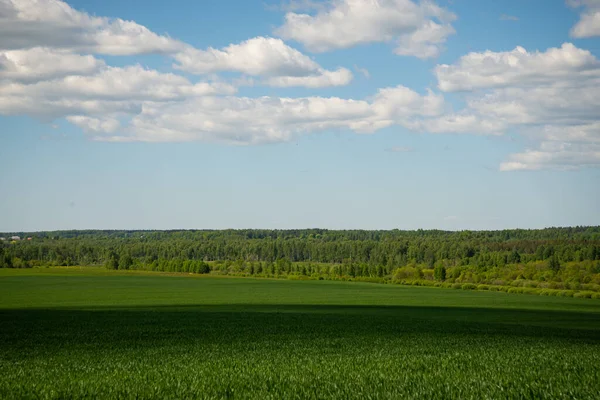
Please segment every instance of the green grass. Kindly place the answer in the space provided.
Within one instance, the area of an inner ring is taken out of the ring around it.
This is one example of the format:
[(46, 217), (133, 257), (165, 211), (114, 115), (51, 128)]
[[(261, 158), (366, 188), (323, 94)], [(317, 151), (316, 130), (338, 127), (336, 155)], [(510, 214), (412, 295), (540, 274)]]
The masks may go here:
[(600, 399), (600, 303), (596, 300), (342, 282), (170, 276), (155, 273), (121, 272), (89, 268), (0, 270), (0, 398), (341, 398), (563, 398)]

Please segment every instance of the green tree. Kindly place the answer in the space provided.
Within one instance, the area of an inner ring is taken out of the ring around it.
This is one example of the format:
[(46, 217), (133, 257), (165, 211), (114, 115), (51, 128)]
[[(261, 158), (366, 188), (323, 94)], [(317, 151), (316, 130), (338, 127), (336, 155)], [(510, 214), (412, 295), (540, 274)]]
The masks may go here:
[(443, 281), (442, 282), (446, 280), (446, 269), (443, 265), (439, 265), (435, 267), (434, 272), (434, 278), (439, 281)]
[(206, 274), (210, 273), (210, 268), (209, 264), (203, 261), (200, 261), (199, 269), (199, 273), (202, 274)]
[(509, 262), (512, 263), (519, 263), (521, 260), (521, 258), (520, 254), (516, 248), (515, 247), (509, 257)]
[(555, 253), (553, 256), (549, 258), (548, 264), (548, 268), (553, 271), (555, 272), (559, 272), (561, 265)]
[(123, 270), (129, 270), (133, 264), (133, 260), (129, 253), (127, 253), (120, 257), (120, 258), (118, 266), (118, 269)]
[(106, 262), (106, 268), (114, 270), (118, 269), (119, 263), (119, 255), (114, 251), (110, 251)]

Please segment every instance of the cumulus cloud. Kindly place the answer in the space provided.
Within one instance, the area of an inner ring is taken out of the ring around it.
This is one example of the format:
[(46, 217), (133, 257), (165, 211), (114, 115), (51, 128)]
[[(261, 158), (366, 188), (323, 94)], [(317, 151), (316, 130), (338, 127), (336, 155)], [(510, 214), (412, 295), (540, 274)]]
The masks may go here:
[(118, 119), (114, 118), (96, 118), (80, 115), (75, 115), (66, 117), (67, 120), (73, 124), (78, 126), (88, 132), (94, 132), (111, 133), (115, 131), (120, 128), (120, 123)]
[(90, 55), (83, 55), (75, 54), (62, 50), (38, 47), (24, 50), (0, 51), (0, 81), (5, 80), (28, 82), (52, 79), (73, 74), (87, 75), (95, 72), (105, 66), (105, 62)]
[(437, 96), (432, 93), (421, 95), (407, 88), (398, 87), (380, 90), (372, 99), (360, 100), (329, 97), (280, 98), (268, 96), (257, 98), (227, 96), (223, 97), (210, 96), (200, 97), (181, 102), (173, 102), (165, 104), (145, 103), (140, 112), (134, 115), (129, 125), (115, 135), (97, 135), (96, 140), (119, 141), (194, 141), (198, 140), (245, 145), (287, 141), (298, 135), (329, 130), (349, 130), (360, 133), (371, 133), (381, 128), (395, 124), (405, 126), (410, 125), (412, 119), (435, 114), (440, 108)]
[(567, 0), (567, 4), (572, 7), (577, 8), (581, 7), (583, 9), (581, 13), (580, 18), (576, 25), (570, 30), (570, 35), (575, 38), (586, 38), (600, 36), (600, 0)]
[(176, 68), (195, 74), (204, 74), (222, 71), (234, 71), (253, 76), (267, 76), (266, 83), (273, 86), (300, 86), (313, 87), (336, 86), (348, 84), (352, 78), (352, 73), (343, 67), (335, 71), (329, 71), (324, 69), (312, 59), (286, 44), (280, 39), (264, 37), (256, 37), (237, 44), (232, 44), (222, 49), (211, 48), (204, 50), (187, 47), (184, 51), (177, 53), (174, 57), (177, 62)]
[(508, 160), (500, 165), (500, 171), (531, 170), (536, 170), (548, 168), (565, 170), (576, 169), (583, 167), (600, 167), (600, 145), (581, 144), (571, 143), (542, 142), (539, 149), (527, 150), (524, 152), (510, 155)]
[(166, 54), (178, 51), (185, 45), (181, 42), (155, 33), (147, 28), (132, 21), (128, 21), (117, 18), (96, 17), (74, 9), (61, 0), (0, 0), (0, 49), (25, 49), (33, 47), (49, 47), (102, 54), (115, 55), (127, 55), (149, 53), (159, 53)]
[(560, 80), (579, 80), (583, 77), (597, 78), (600, 74), (600, 65), (597, 59), (588, 50), (580, 49), (570, 43), (565, 43), (559, 48), (551, 48), (544, 52), (529, 52), (520, 46), (511, 51), (501, 52), (486, 51), (481, 53), (473, 52), (461, 57), (457, 63), (450, 65), (444, 64), (436, 66), (434, 72), (438, 80), (438, 85), (441, 90), (449, 92), (458, 91), (470, 91), (476, 89), (516, 85), (525, 86), (532, 86), (545, 85)]
[(466, 107), (458, 112), (419, 122), (424, 130), (436, 132), (463, 132), (500, 133), (514, 128), (538, 143), (539, 148), (512, 155), (500, 166), (503, 171), (522, 169), (561, 168), (574, 168), (596, 164), (597, 150), (593, 150), (600, 139), (600, 63), (589, 51), (580, 49), (569, 43), (565, 43), (559, 48), (551, 48), (543, 52), (529, 52), (520, 46), (510, 52), (494, 52), (470, 53), (460, 58), (455, 64), (436, 66), (435, 72), (440, 90), (450, 92), (464, 92)]
[(455, 19), (455, 15), (431, 2), (416, 3), (409, 0), (332, 0), (325, 9), (318, 10), (314, 15), (292, 12), (286, 14), (284, 24), (275, 31), (282, 38), (297, 40), (312, 52), (324, 52), (368, 43), (396, 41), (399, 46), (395, 49), (396, 54), (416, 56), (422, 58), (434, 57), (439, 53), (441, 46), (449, 35), (454, 34), (454, 29), (448, 24)]
[(159, 102), (180, 101), (197, 96), (234, 93), (236, 88), (219, 82), (202, 82), (193, 84), (182, 76), (150, 70), (137, 65), (122, 68), (106, 66), (93, 75), (71, 75), (60, 78), (34, 82), (0, 81), (0, 114), (9, 115), (27, 115), (45, 118), (56, 118), (72, 115), (100, 115), (118, 112), (131, 113), (139, 111), (143, 102)]
[(424, 59), (437, 57), (441, 52), (443, 43), (445, 43), (447, 37), (455, 33), (454, 28), (449, 24), (439, 24), (430, 20), (423, 23), (423, 25), (413, 32), (408, 34), (401, 35), (398, 42), (398, 46), (394, 52), (399, 55), (413, 56)]
[(305, 76), (319, 72), (320, 66), (307, 56), (287, 45), (280, 39), (264, 37), (256, 37), (237, 44), (232, 44), (220, 50), (212, 48), (205, 50), (198, 50), (191, 47), (180, 53), (176, 54), (175, 58), (179, 63), (176, 67), (191, 73), (200, 74), (222, 71), (237, 71), (252, 75), (297, 76)]
[[(197, 49), (130, 21), (87, 15), (58, 0), (0, 0), (0, 115), (28, 115), (48, 120), (62, 118), (85, 131), (93, 140), (116, 141), (208, 141), (241, 145), (288, 141), (299, 135), (331, 130), (371, 133), (393, 125), (430, 133), (462, 133), (496, 135), (515, 129), (530, 139), (531, 147), (510, 156), (499, 167), (504, 171), (556, 168), (568, 169), (600, 165), (600, 62), (592, 53), (568, 43), (542, 51), (528, 51), (521, 47), (505, 52), (484, 51), (466, 54), (454, 63), (437, 66), (434, 71), (441, 92), (456, 92), (463, 97), (464, 107), (454, 111), (441, 94), (431, 90), (420, 93), (401, 85), (379, 89), (371, 96), (360, 99), (312, 96), (297, 98), (270, 96), (256, 98), (235, 96), (236, 88), (212, 76), (225, 70), (240, 74), (232, 79), (238, 85), (247, 84), (280, 87), (302, 86), (312, 88), (346, 85), (354, 78), (347, 68), (325, 69), (314, 60), (277, 38), (257, 37), (221, 48)], [(312, 15), (289, 12), (278, 34), (301, 42), (312, 51), (325, 51), (373, 42), (395, 42), (395, 53), (424, 58), (437, 57), (447, 37), (455, 32), (451, 25), (454, 15), (430, 2), (417, 3), (407, 0), (335, 0), (312, 8)], [(135, 65), (112, 67), (95, 55), (134, 55), (145, 53), (165, 54), (175, 60), (174, 69), (205, 77), (196, 79)], [(597, 0), (572, 1), (572, 6), (584, 6), (583, 14), (596, 10)], [(313, 2), (299, 2), (300, 6), (310, 6)], [(389, 151), (406, 151), (398, 146)]]
[(0, 73), (0, 77), (10, 77), (16, 79), (42, 79), (70, 73), (87, 73), (98, 68), (101, 62), (89, 55), (79, 54), (133, 55), (147, 53), (165, 54), (175, 58), (176, 68), (195, 74), (207, 74), (223, 71), (234, 71), (253, 76), (264, 76), (268, 78), (256, 82), (276, 86), (298, 86), (317, 87), (346, 85), (352, 80), (352, 73), (343, 67), (332, 71), (323, 68), (310, 58), (276, 38), (258, 37), (220, 49), (200, 50), (164, 35), (160, 35), (137, 23), (116, 18), (96, 17), (74, 9), (61, 0), (0, 0)]
[[(218, 80), (194, 82), (179, 74), (162, 72), (136, 65), (119, 67), (109, 66), (94, 54), (131, 55), (143, 53), (162, 53), (174, 58), (177, 68), (194, 74), (209, 75), (222, 71), (240, 72), (242, 81), (279, 87), (302, 86), (313, 88), (344, 85), (351, 81), (353, 75), (346, 67), (328, 71), (310, 58), (276, 38), (258, 37), (220, 49), (200, 50), (165, 36), (158, 35), (132, 21), (92, 16), (74, 9), (61, 0), (0, 0), (0, 115), (27, 115), (47, 120), (62, 118), (86, 131), (96, 140), (127, 141), (170, 141), (203, 140), (239, 144), (250, 144), (288, 140), (296, 135), (338, 128), (366, 134), (391, 125), (413, 126), (420, 119), (438, 116), (444, 109), (443, 97), (430, 91), (421, 94), (402, 86), (381, 89), (372, 97), (365, 99), (345, 99), (334, 97), (281, 98), (274, 96), (255, 98), (233, 96), (236, 91), (234, 87)], [(442, 10), (432, 5), (415, 5), (408, 1), (421, 14), (442, 16)]]

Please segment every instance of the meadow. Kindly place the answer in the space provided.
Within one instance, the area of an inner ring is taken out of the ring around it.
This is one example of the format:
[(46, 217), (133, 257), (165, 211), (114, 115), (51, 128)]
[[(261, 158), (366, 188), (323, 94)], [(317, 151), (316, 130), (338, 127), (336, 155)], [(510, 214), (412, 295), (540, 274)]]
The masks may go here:
[(334, 398), (559, 398), (600, 399), (600, 302), (593, 299), (534, 296), (507, 293), (331, 281), (298, 281), (171, 274), (135, 271), (111, 271), (100, 268), (35, 268), (27, 269), (0, 269), (0, 398)]

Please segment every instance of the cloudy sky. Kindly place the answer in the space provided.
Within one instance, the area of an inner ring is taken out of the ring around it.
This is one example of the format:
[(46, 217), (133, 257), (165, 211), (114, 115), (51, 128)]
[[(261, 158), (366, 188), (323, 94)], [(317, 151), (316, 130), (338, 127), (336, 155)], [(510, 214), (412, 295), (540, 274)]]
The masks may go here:
[(435, 0), (228, 0), (212, 1), (164, 0), (0, 0), (0, 231), (100, 228), (246, 228), (491, 229), (600, 224), (600, 0)]

